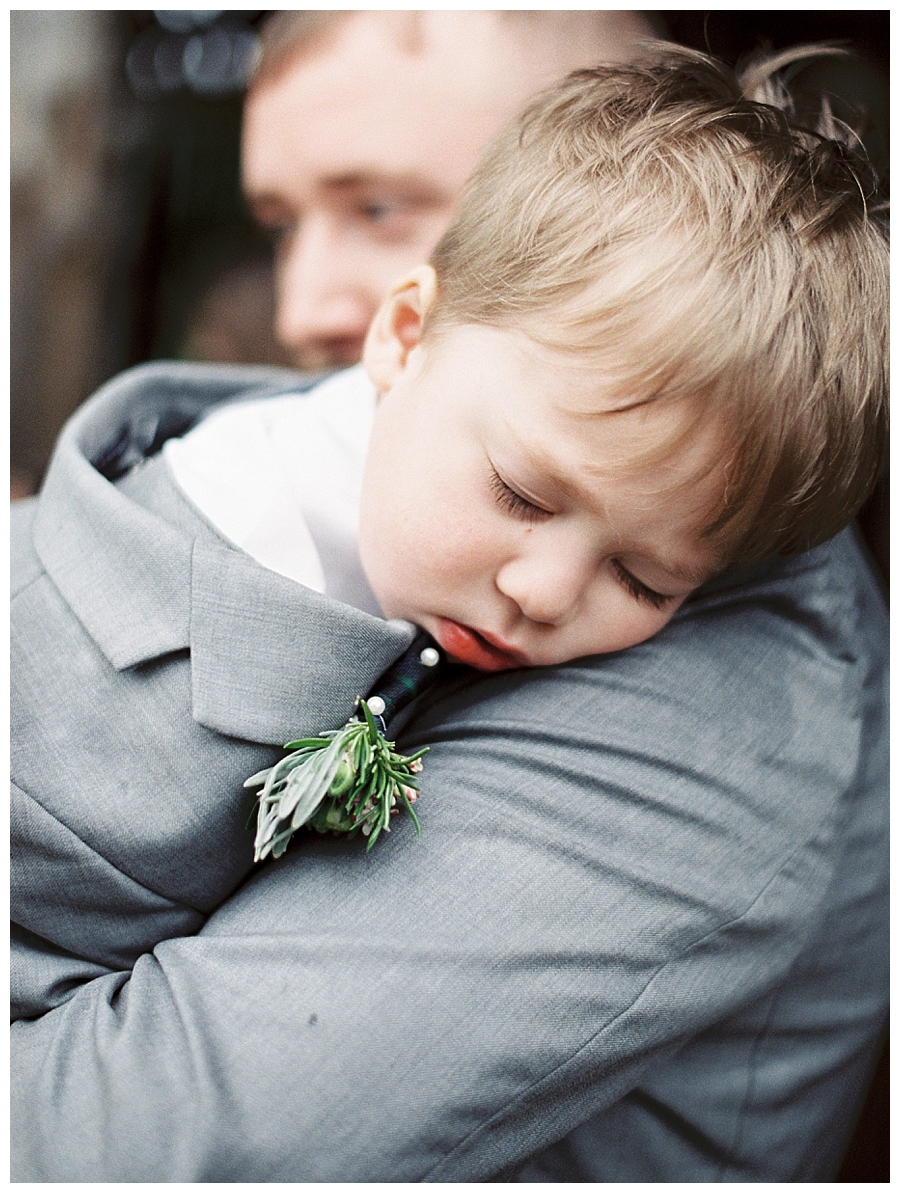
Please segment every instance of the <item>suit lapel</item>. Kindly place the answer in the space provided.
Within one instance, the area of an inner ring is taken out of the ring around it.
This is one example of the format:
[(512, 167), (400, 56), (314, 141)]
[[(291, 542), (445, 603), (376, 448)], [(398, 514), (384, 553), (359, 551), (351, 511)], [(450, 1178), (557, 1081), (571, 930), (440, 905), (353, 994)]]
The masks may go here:
[(193, 712), (196, 721), (220, 732), (259, 741), (283, 743), (293, 737), (311, 735), (340, 725), (352, 714), (356, 695), (364, 695), (383, 671), (408, 647), (415, 630), (408, 622), (386, 622), (314, 592), (260, 566), (243, 553), (200, 538), (194, 545), (190, 634), (191, 644)]
[[(354, 702), (408, 646), (416, 630), (409, 623), (384, 621), (315, 593), (262, 567), (243, 552), (226, 544), (183, 498), (160, 459), (147, 462), (145, 487), (111, 484), (88, 462), (85, 445), (114, 441), (125, 415), (146, 396), (132, 386), (132, 401), (124, 405), (118, 392), (94, 400), (65, 430), (42, 492), (35, 524), (35, 546), (48, 573), (73, 612), (112, 665), (119, 671), (177, 651), (190, 650), (193, 719), (225, 735), (279, 745), (292, 737), (338, 727), (352, 713)], [(179, 369), (182, 389), (189, 382)]]
[(60, 442), (42, 491), (35, 521), (35, 548), (47, 571), (75, 615), (117, 671), (189, 646), (190, 607), (191, 539), (148, 510), (126, 498), (88, 463), (68, 434)]

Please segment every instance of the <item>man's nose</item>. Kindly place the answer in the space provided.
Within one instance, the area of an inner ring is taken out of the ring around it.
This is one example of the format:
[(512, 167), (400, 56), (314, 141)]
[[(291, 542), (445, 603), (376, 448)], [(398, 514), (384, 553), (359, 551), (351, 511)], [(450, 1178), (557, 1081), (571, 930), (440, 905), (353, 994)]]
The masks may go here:
[(300, 364), (316, 368), (354, 363), (360, 358), (364, 339), (376, 305), (366, 295), (364, 280), (355, 275), (353, 264), (339, 238), (325, 221), (310, 219), (302, 224), (283, 247), (279, 255), (277, 296), (276, 331), (279, 340), (296, 355)]
[(582, 607), (594, 568), (592, 562), (580, 551), (561, 552), (545, 550), (524, 553), (504, 564), (497, 573), (496, 584), (501, 593), (513, 600), (528, 619), (538, 623), (559, 626), (569, 623)]

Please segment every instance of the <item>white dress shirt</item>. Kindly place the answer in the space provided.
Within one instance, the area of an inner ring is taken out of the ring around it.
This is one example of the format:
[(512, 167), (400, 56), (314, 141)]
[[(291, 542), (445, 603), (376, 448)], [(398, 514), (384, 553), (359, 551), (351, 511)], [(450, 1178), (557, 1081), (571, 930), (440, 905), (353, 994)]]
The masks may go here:
[(180, 489), (220, 533), (267, 568), (315, 590), (376, 615), (382, 615), (362, 571), (357, 546), (362, 475), (375, 406), (375, 391), (361, 365), (335, 374), (308, 392), (228, 405), (207, 418), (182, 438), (170, 439), (162, 450), (168, 466)]

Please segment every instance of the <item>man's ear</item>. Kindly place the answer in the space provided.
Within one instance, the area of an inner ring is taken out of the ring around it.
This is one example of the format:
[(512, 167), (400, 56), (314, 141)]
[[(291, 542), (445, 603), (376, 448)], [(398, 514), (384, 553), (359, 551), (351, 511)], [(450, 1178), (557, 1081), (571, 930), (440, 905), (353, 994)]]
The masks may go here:
[(363, 349), (363, 362), (369, 377), (379, 394), (389, 389), (404, 370), (411, 352), (420, 342), (424, 321), (436, 299), (437, 281), (434, 269), (428, 264), (418, 267), (395, 283), (379, 307), (370, 326)]

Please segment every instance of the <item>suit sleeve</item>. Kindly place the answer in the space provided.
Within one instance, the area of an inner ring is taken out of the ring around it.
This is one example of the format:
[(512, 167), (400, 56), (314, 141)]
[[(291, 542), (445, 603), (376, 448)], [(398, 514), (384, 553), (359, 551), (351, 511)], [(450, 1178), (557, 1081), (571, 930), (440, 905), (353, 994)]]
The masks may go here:
[(312, 838), (255, 875), (211, 917), (197, 936), (164, 941), (127, 972), (100, 974), (42, 1018), (13, 1025), (13, 1178), (22, 1181), (478, 1181), (494, 1178), (627, 1093), (647, 1066), (783, 978), (817, 922), (839, 845), (840, 806), (860, 763), (859, 664), (825, 650), (815, 630), (762, 603), (683, 617), (657, 640), (629, 652), (544, 672), (464, 679), (448, 685), (409, 725), (404, 746), (430, 745), (420, 804), (423, 836), (417, 839), (406, 817), (369, 856), (354, 842)]

